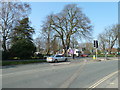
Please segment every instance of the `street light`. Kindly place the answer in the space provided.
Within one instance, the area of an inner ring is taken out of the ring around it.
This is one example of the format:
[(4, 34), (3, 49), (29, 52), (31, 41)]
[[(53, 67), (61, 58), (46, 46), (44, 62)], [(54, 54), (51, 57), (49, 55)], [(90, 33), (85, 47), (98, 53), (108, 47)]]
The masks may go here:
[(73, 38), (73, 60), (74, 58), (74, 36)]

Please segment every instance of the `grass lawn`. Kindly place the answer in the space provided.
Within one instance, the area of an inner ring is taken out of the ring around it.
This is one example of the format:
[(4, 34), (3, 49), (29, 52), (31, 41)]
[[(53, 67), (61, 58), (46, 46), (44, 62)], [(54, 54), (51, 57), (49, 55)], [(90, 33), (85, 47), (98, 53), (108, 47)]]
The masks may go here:
[(28, 60), (24, 61), (20, 60), (16, 61), (12, 60), (14, 61), (4, 61), (0, 62), (0, 65), (5, 66), (9, 65), (13, 65), (26, 64), (35, 63), (39, 63), (46, 62), (46, 60)]

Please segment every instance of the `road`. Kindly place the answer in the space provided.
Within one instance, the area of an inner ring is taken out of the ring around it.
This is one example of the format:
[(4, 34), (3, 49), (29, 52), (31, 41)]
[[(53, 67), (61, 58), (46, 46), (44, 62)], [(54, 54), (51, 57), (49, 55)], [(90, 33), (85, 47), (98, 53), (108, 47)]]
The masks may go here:
[(118, 80), (117, 82), (118, 74), (118, 60), (112, 60), (97, 62), (98, 61), (92, 62), (94, 61), (88, 61), (90, 60), (85, 58), (81, 60), (81, 59), (76, 60), (67, 62), (51, 63), (34, 64), (24, 65), (13, 66), (9, 67), (3, 68), (2, 72), (2, 76), (0, 78), (2, 78), (2, 88), (118, 88)]

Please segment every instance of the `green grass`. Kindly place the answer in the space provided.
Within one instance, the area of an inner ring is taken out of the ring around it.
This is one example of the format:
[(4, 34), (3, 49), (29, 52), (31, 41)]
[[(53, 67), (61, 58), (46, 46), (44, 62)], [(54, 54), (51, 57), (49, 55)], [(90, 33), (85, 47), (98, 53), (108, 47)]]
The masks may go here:
[[(97, 57), (105, 57), (105, 55), (97, 55)], [(107, 55), (107, 57), (115, 57), (115, 55)], [(93, 55), (89, 55), (89, 57), (93, 57)]]
[(2, 66), (13, 65), (26, 64), (35, 63), (39, 63), (46, 62), (46, 60), (35, 60), (31, 61), (27, 60), (29, 61), (25, 61), (19, 60), (21, 61), (2, 61)]

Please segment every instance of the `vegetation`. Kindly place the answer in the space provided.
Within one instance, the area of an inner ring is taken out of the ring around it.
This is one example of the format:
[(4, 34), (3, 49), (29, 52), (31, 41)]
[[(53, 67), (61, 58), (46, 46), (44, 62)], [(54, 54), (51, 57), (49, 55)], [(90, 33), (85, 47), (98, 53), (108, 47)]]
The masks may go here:
[(22, 19), (20, 22), (19, 20), (19, 25), (15, 27), (14, 31), (13, 32), (14, 34), (12, 38), (12, 45), (10, 49), (11, 56), (20, 58), (21, 59), (31, 58), (34, 54), (36, 48), (35, 47), (34, 43), (32, 41), (32, 34), (34, 33), (34, 29), (33, 28), (29, 26), (29, 19), (27, 18)]
[[(64, 51), (64, 55), (67, 55), (67, 51), (70, 47), (71, 48), (82, 50), (85, 54), (95, 54), (95, 47), (94, 49), (93, 44), (92, 35), (93, 27), (90, 20), (82, 11), (82, 9), (75, 4), (69, 4), (64, 7), (63, 10), (56, 14), (49, 14), (43, 22), (41, 28), (40, 33), (37, 38), (33, 40), (32, 36), (36, 33), (33, 27), (31, 27), (30, 22), (28, 16), (31, 10), (31, 6), (27, 3), (21, 2), (1, 2), (0, 5), (1, 10), (0, 13), (0, 22), (1, 20), (0, 27), (1, 31), (0, 32), (0, 50), (2, 51), (2, 55), (3, 65), (12, 65), (23, 64), (41, 62), (45, 62), (44, 60), (38, 61), (40, 60), (34, 60), (34, 59), (45, 59), (45, 57), (50, 55), (53, 54), (60, 53)], [(119, 42), (120, 43), (118, 39), (119, 35), (118, 30), (119, 25), (117, 24), (109, 27), (104, 30), (106, 31), (100, 34), (99, 33), (98, 40), (99, 44), (98, 53), (98, 57), (103, 57), (105, 56), (100, 53), (103, 53), (107, 51), (107, 49), (109, 53), (108, 57), (113, 57), (116, 55), (112, 55), (112, 50), (114, 47), (116, 43), (117, 46)], [(79, 43), (80, 39), (81, 41), (83, 39), (87, 41), (88, 40), (90, 41), (83, 43)], [(21, 61), (24, 60), (28, 59), (31, 61)], [(12, 59), (18, 59), (18, 61), (15, 61)], [(8, 61), (8, 59), (10, 59), (14, 61)], [(118, 47), (118, 51), (120, 52), (120, 50)], [(92, 58), (92, 55), (88, 56)], [(32, 61), (29, 59), (33, 59)]]
[(119, 25), (117, 24), (115, 25), (110, 26), (106, 28), (105, 27), (105, 31), (103, 33), (99, 34), (98, 38), (99, 40), (99, 44), (100, 48), (103, 52), (108, 51), (110, 55), (112, 51), (112, 48), (116, 45), (117, 47), (119, 43), (118, 40), (118, 29)]
[[(105, 57), (105, 55), (103, 54), (98, 54), (97, 57)], [(107, 55), (107, 57), (116, 57), (116, 55), (112, 55), (111, 54)], [(93, 55), (89, 55), (89, 57), (93, 57)]]
[(44, 21), (43, 26), (43, 33), (46, 33), (47, 35), (47, 46), (46, 48), (48, 49), (47, 53), (49, 53), (50, 49), (50, 42), (51, 36), (55, 38), (59, 38), (61, 43), (62, 43), (62, 47), (65, 51), (65, 55), (67, 51), (67, 50), (70, 46), (71, 39), (75, 34), (76, 38), (91, 38), (92, 27), (91, 23), (89, 19), (76, 4), (68, 4), (70, 5), (66, 5), (62, 11), (60, 13), (56, 14), (52, 14), (48, 16), (47, 17), (46, 21)]
[(16, 25), (18, 22), (18, 20), (20, 20), (25, 17), (28, 16), (29, 12), (30, 14), (31, 9), (29, 4), (28, 3), (16, 2), (0, 2), (0, 9), (1, 7), (0, 16), (0, 21), (1, 21), (0, 25), (1, 31), (0, 31), (2, 39), (4, 40), (2, 40), (3, 42), (2, 47), (5, 52), (7, 52), (8, 49), (7, 44), (11, 42), (10, 41), (12, 35), (13, 29)]
[(17, 57), (21, 59), (26, 59), (31, 58), (34, 54), (35, 50), (35, 46), (34, 46), (33, 42), (25, 40), (21, 40), (19, 41), (18, 41), (14, 44), (13, 45), (10, 50), (10, 53), (11, 57)]
[(35, 63), (39, 63), (46, 62), (46, 60), (29, 60), (27, 61), (28, 60), (24, 61), (20, 60), (22, 61), (18, 60), (20, 61), (16, 61), (12, 60), (14, 61), (2, 61), (2, 66), (10, 65), (14, 65), (25, 64)]
[(10, 47), (9, 51), (4, 51), (3, 54), (3, 58), (5, 59), (14, 58), (12, 57), (17, 57), (21, 59), (27, 59), (32, 57), (33, 56), (36, 49), (36, 48), (32, 40), (32, 34), (34, 33), (34, 29), (33, 28), (29, 26), (29, 19), (27, 18), (23, 18), (25, 19), (20, 20), (18, 24), (14, 29), (12, 33), (13, 33), (13, 36), (11, 38), (11, 49)]

